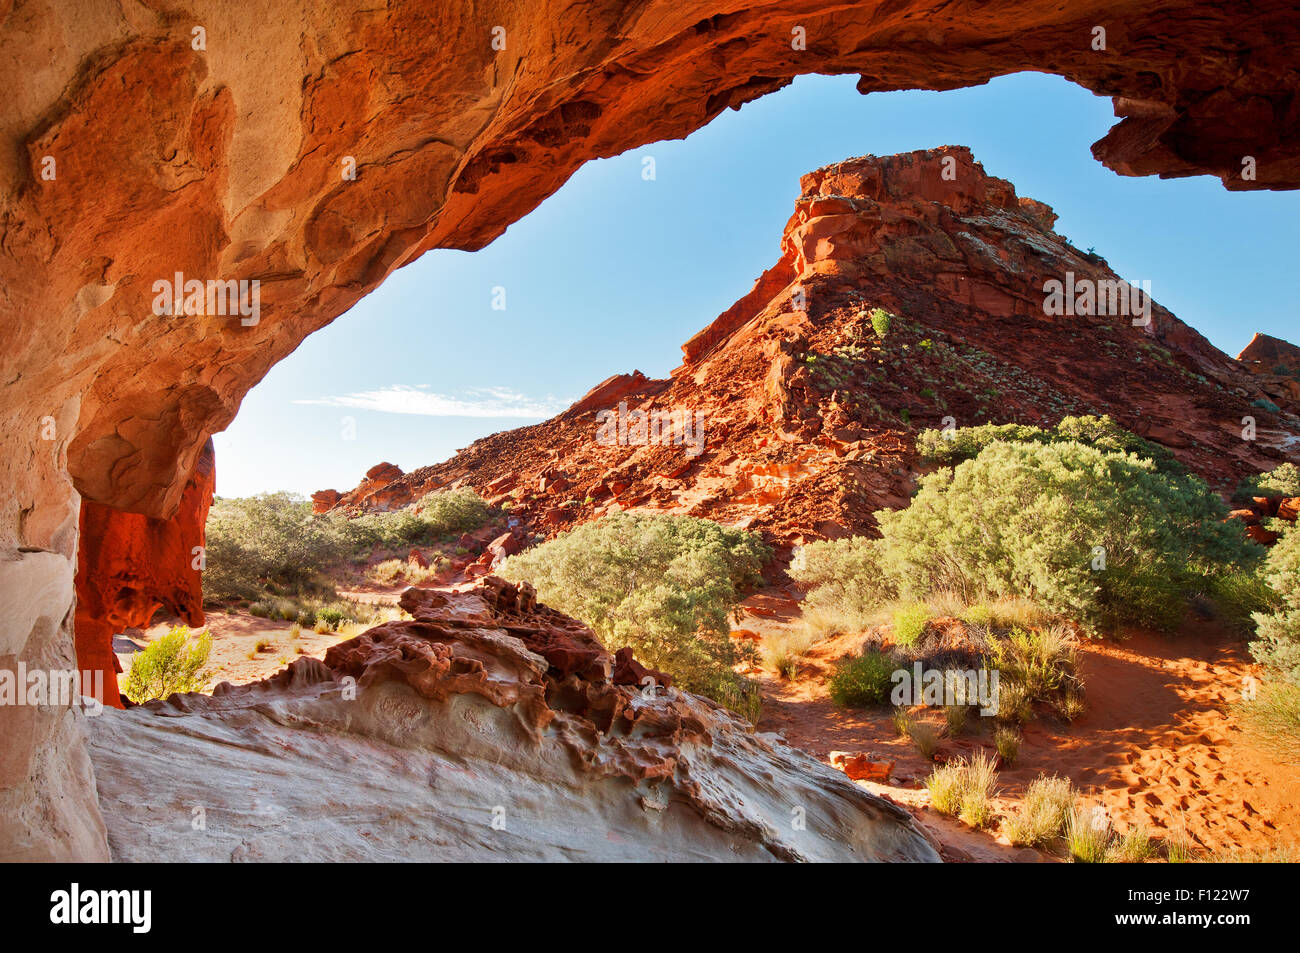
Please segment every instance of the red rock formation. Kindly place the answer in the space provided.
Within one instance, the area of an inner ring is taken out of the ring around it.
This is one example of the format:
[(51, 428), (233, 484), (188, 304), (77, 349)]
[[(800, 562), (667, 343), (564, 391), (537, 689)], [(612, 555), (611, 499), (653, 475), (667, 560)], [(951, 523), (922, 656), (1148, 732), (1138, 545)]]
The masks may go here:
[[(1056, 215), (1044, 204), (1018, 196), (1010, 183), (988, 175), (963, 146), (886, 157), (866, 157), (832, 165), (803, 177), (801, 196), (781, 238), (782, 259), (740, 301), (684, 346), (685, 363), (664, 382), (612, 377), (562, 414), (542, 424), (486, 437), (443, 464), (417, 470), (385, 486), (386, 506), (408, 504), (432, 487), (466, 482), (538, 529), (552, 533), (617, 508), (685, 512), (769, 531), (785, 544), (871, 530), (873, 510), (906, 504), (918, 463), (911, 449), (918, 428), (1006, 421), (1054, 423), (1066, 414), (1109, 413), (1123, 426), (1172, 448), (1181, 460), (1224, 490), (1296, 453), (1282, 449), (1294, 419), (1257, 406), (1258, 379), (1156, 303), (1148, 325), (1134, 327), (1131, 316), (1045, 314), (1044, 284), (1071, 274), (1079, 282), (1119, 282), (1102, 257), (1080, 252), (1052, 230)], [(702, 454), (672, 442), (599, 440), (602, 415), (686, 411), (703, 424)], [(896, 325), (881, 342), (870, 324), (869, 310), (877, 305), (896, 313)], [(1260, 440), (1242, 440), (1240, 419), (1248, 414), (1259, 420)], [(364, 496), (364, 485), (345, 499)]]
[[(616, 2), (586, 9), (575, 28), (558, 28), (549, 5), (523, 3), (497, 8), (401, 1), (378, 9), (354, 0), (258, 16), (256, 44), (245, 41), (250, 12), (216, 0), (149, 6), (124, 17), (113, 0), (89, 0), (73, 18), (60, 5), (22, 5), (0, 17), (0, 88), (24, 91), (8, 105), (0, 183), (5, 253), (0, 262), (10, 333), (4, 359), (8, 407), (24, 422), (81, 401), (67, 465), (84, 497), (123, 509), (170, 517), (206, 436), (230, 423), (244, 393), (308, 334), (348, 308), (396, 268), (432, 247), (480, 248), (544, 199), (586, 160), (689, 132), (805, 73), (858, 74), (860, 91), (911, 88), (948, 89), (1027, 69), (1053, 71), (1114, 101), (1119, 124), (1093, 148), (1097, 158), (1123, 174), (1216, 175), (1231, 189), (1295, 188), (1300, 181), (1293, 51), (1300, 28), (1290, 2), (1114, 1), (1089, 5), (902, 2), (888, 7), (826, 3), (679, 4), (664, 8)], [(188, 280), (260, 280), (258, 317), (157, 314), (155, 283), (179, 272)], [(18, 465), (6, 471), (13, 487), (34, 485)], [(1106, 27), (1105, 49), (1094, 48), (1097, 25)], [(505, 30), (504, 50), (491, 42), (497, 25)]]
[(1262, 397), (1284, 404), (1300, 405), (1300, 348), (1288, 342), (1266, 334), (1256, 333), (1237, 358), (1250, 372), (1258, 377)]
[(314, 492), (311, 496), (313, 513), (319, 515), (327, 512), (338, 504), (342, 495), (337, 490), (327, 489)]
[[(253, 24), (246, 6), (213, 0), (123, 5), (115, 0), (75, 4), (0, 3), (0, 88), (10, 91), (0, 126), (0, 313), (4, 321), (0, 547), (0, 590), (33, 593), (21, 619), (60, 619), (76, 548), (78, 498), (165, 520), (174, 517), (208, 436), (230, 424), (245, 393), (309, 334), (352, 306), (395, 269), (434, 247), (481, 248), (556, 190), (584, 161), (689, 132), (806, 72), (858, 74), (858, 89), (955, 88), (1021, 70), (1050, 70), (1113, 100), (1121, 121), (1092, 151), (1121, 174), (1216, 175), (1231, 189), (1300, 187), (1300, 137), (1293, 62), (1299, 24), (1291, 3), (1111, 0), (1087, 5), (902, 2), (893, 5), (828, 3), (602, 4), (558, 25), (550, 4), (387, 3), (265, 4)], [(12, 772), (21, 782), (0, 791), (0, 816), (27, 817), (29, 803), (72, 802), (53, 775), (65, 761)], [(157, 286), (178, 276), (191, 282), (246, 282), (237, 307), (167, 307)], [(62, 623), (17, 631), (0, 644), (7, 656), (68, 658), (72, 631)], [(35, 750), (66, 740), (51, 716), (30, 732)], [(50, 850), (99, 842), (93, 817)], [(1093, 40), (1098, 24), (1107, 29), (1104, 50)]]
[(204, 623), (200, 569), (195, 565), (205, 541), (205, 525), (215, 486), (214, 446), (208, 441), (188, 482), (176, 515), (166, 520), (121, 511), (87, 499), (82, 506), (76, 583), (77, 603), (75, 622), (77, 669), (103, 674), (102, 702), (121, 708), (116, 675), (120, 670), (111, 640), (127, 628), (146, 625), (161, 606), (178, 615), (193, 627)]

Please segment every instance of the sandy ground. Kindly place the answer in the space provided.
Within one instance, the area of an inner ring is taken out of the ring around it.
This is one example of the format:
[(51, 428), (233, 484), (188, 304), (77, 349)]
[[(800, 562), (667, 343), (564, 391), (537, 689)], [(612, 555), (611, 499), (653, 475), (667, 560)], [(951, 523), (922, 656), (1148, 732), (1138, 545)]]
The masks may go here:
[[(204, 627), (212, 634), (213, 644), (208, 666), (214, 673), (207, 690), (224, 681), (239, 684), (260, 680), (280, 671), (300, 654), (322, 658), (328, 648), (347, 638), (334, 633), (319, 634), (304, 626), (295, 638), (292, 622), (260, 618), (244, 613), (233, 613), (218, 610), (207, 613)], [(161, 616), (147, 629), (132, 629), (114, 638), (114, 648), (124, 671), (129, 668), (132, 655), (183, 620)], [(339, 590), (338, 597), (363, 603), (395, 606), (401, 589), (367, 585), (353, 589)]]
[[(1119, 831), (1143, 824), (1153, 836), (1180, 835), (1203, 850), (1260, 849), (1300, 842), (1300, 769), (1268, 752), (1240, 727), (1232, 710), (1247, 678), (1260, 676), (1243, 644), (1207, 623), (1192, 623), (1173, 638), (1137, 631), (1121, 642), (1095, 640), (1081, 646), (1088, 711), (1071, 725), (1044, 714), (1025, 725), (1017, 763), (999, 770), (998, 816), (1010, 815), (1029, 782), (1040, 774), (1067, 776), (1091, 803), (1103, 806)], [(856, 782), (910, 809), (935, 839), (946, 859), (960, 861), (1058, 861), (1064, 853), (1013, 847), (998, 828), (979, 832), (931, 809), (923, 781), (933, 768), (908, 740), (895, 734), (889, 710), (843, 709), (832, 704), (825, 683), (839, 659), (860, 651), (865, 637), (850, 633), (812, 647), (792, 682), (761, 674), (766, 707), (758, 730), (772, 731), (829, 764), (831, 751), (845, 751), (896, 764), (888, 783)], [(208, 614), (206, 626), (213, 635), (211, 688), (222, 681), (241, 683), (266, 678), (302, 654), (318, 657), (344, 637), (303, 628), (295, 637), (291, 623), (217, 611)], [(756, 599), (740, 626), (763, 636), (797, 625), (798, 607), (784, 598)], [(994, 751), (992, 720), (973, 717), (964, 736), (943, 738), (937, 760)], [(125, 670), (133, 653), (180, 620), (161, 619), (146, 630), (130, 630), (114, 642)], [(340, 597), (368, 603), (394, 605), (401, 588), (362, 584), (338, 592)], [(943, 728), (942, 711), (916, 708), (913, 716)]]
[[(994, 804), (1000, 815), (1010, 813), (1029, 782), (1042, 773), (1070, 778), (1090, 803), (1104, 807), (1118, 831), (1144, 824), (1154, 837), (1185, 834), (1189, 842), (1204, 849), (1261, 849), (1300, 842), (1300, 770), (1267, 752), (1239, 726), (1232, 710), (1247, 677), (1260, 677), (1244, 645), (1209, 624), (1191, 624), (1173, 638), (1138, 631), (1121, 642), (1095, 641), (1081, 647), (1087, 691), (1087, 712), (1072, 724), (1042, 714), (1025, 726), (1017, 762), (999, 772), (1000, 797)], [(857, 782), (910, 808), (941, 843), (950, 859), (1025, 860), (1037, 852), (1012, 847), (1003, 835), (973, 831), (931, 809), (921, 781), (932, 768), (907, 740), (895, 735), (889, 711), (840, 709), (829, 700), (825, 680), (839, 658), (859, 652), (864, 640), (859, 634), (840, 636), (814, 646), (793, 682), (764, 676), (765, 710), (759, 729), (780, 732), (787, 741), (828, 762), (831, 750), (866, 753), (872, 760), (896, 762), (890, 784)], [(994, 750), (992, 719), (972, 718), (966, 736), (944, 739), (937, 760)], [(779, 618), (751, 618), (742, 624), (761, 633), (794, 624), (793, 612)], [(917, 708), (916, 715), (942, 728), (942, 714)], [(1060, 851), (1041, 855), (1042, 860), (1059, 859)]]

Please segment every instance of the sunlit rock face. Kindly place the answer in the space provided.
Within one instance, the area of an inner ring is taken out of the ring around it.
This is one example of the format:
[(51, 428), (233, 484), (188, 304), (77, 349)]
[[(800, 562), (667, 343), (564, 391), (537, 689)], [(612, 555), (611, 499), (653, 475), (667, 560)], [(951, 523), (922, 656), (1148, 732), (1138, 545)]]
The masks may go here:
[[(1183, 463), (1221, 490), (1298, 454), (1300, 400), (1281, 387), (1296, 381), (1256, 373), (1263, 364), (1232, 359), (1158, 303), (1159, 289), (1138, 298), (1098, 253), (1076, 248), (1054, 230), (1055, 212), (985, 170), (966, 147), (953, 145), (890, 156), (858, 156), (808, 173), (783, 233), (772, 238), (781, 256), (735, 304), (683, 344), (683, 364), (666, 380), (651, 380), (638, 373), (612, 376), (550, 421), (484, 437), (449, 459), (375, 485), (370, 475), (349, 493), (318, 492), (317, 509), (362, 512), (413, 503), (427, 492), (466, 482), (535, 531), (551, 534), (616, 510), (671, 511), (752, 527), (790, 546), (831, 536), (874, 532), (874, 511), (907, 505), (922, 465), (913, 449), (918, 429), (995, 422), (1057, 424), (1065, 415), (1109, 414), (1124, 427), (1169, 447)], [(888, 349), (870, 325), (869, 314), (876, 306), (896, 314)], [(1256, 440), (1242, 439), (1242, 417), (1256, 420)], [(1289, 354), (1293, 346), (1278, 340), (1267, 354)], [(672, 424), (656, 435), (647, 420)]]
[[(940, 857), (907, 811), (852, 784), (843, 775), (749, 726), (711, 701), (674, 690), (619, 684), (613, 660), (583, 625), (535, 603), (530, 590), (489, 577), (471, 591), (408, 590), (401, 601), (415, 620), (388, 623), (330, 649), (324, 661), (301, 658), (278, 675), (253, 685), (219, 687), (213, 696), (183, 695), (91, 721), (91, 748), (113, 859), (126, 861), (357, 860), (638, 861), (937, 861)], [(149, 796), (140, 796), (139, 778), (149, 778)]]
[(146, 626), (160, 607), (165, 607), (193, 627), (203, 624), (201, 570), (204, 564), (205, 525), (215, 486), (215, 461), (213, 445), (209, 440), (185, 489), (177, 512), (169, 519), (159, 519), (84, 500), (81, 513), (76, 592), (75, 640), (78, 672), (96, 674), (92, 694), (105, 704), (121, 708), (116, 675), (119, 669), (111, 638), (129, 627)]
[[(432, 247), (480, 248), (558, 188), (585, 160), (681, 135), (803, 73), (856, 73), (862, 90), (959, 87), (1025, 68), (1055, 72), (1115, 100), (1121, 121), (1093, 152), (1121, 174), (1217, 175), (1231, 188), (1292, 188), (1300, 184), (1293, 60), (1298, 25), (1290, 3), (1055, 4), (905, 3), (898, 4), (594, 2), (564, 7), (502, 0), (468, 3), (253, 0), (0, 2), (0, 289), (5, 340), (0, 377), (0, 590), (20, 599), (0, 642), (0, 659), (74, 663), (70, 602), (81, 495), (94, 502), (164, 520), (175, 516), (208, 436), (230, 423), (244, 394), (308, 334), (340, 314), (397, 268)], [(66, 767), (82, 751), (61, 714), (31, 712), (0, 780), (0, 800), (21, 805), (77, 801), (82, 828), (50, 826), (48, 856), (92, 855), (99, 835), (88, 785), (73, 793)], [(28, 851), (22, 828), (33, 814), (0, 811), (0, 855)]]

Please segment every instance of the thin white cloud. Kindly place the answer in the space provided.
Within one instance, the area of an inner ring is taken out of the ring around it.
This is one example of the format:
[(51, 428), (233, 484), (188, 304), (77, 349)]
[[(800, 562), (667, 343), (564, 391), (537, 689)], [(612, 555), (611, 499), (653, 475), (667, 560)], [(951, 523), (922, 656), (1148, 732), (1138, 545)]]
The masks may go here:
[(457, 395), (439, 394), (428, 390), (428, 385), (393, 385), (380, 389), (333, 396), (295, 400), (296, 404), (344, 407), (390, 413), (442, 417), (547, 419), (563, 411), (573, 402), (548, 395), (544, 398), (533, 398), (505, 387), (472, 388)]

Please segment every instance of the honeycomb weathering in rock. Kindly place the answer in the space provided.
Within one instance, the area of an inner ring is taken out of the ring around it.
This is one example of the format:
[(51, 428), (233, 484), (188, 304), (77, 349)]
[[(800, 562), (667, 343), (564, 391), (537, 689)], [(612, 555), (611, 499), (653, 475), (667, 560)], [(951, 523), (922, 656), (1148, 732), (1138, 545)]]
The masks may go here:
[[(670, 689), (647, 691), (611, 681), (607, 664), (567, 673), (532, 648), (569, 640), (608, 657), (586, 627), (540, 605), (515, 587), (491, 577), (469, 591), (408, 590), (403, 599), (416, 621), (391, 622), (331, 648), (324, 661), (300, 659), (274, 677), (248, 686), (219, 686), (212, 696), (182, 695), (93, 721), (90, 747), (115, 860), (459, 860), (501, 857), (517, 860), (939, 860), (939, 856), (908, 812), (853, 785), (839, 773), (751, 727), (711, 701)], [(190, 803), (203, 803), (212, 823), (197, 837), (188, 825)], [(149, 777), (150, 797), (136, 796), (140, 776)], [(333, 803), (347, 804), (344, 811), (319, 809)]]

